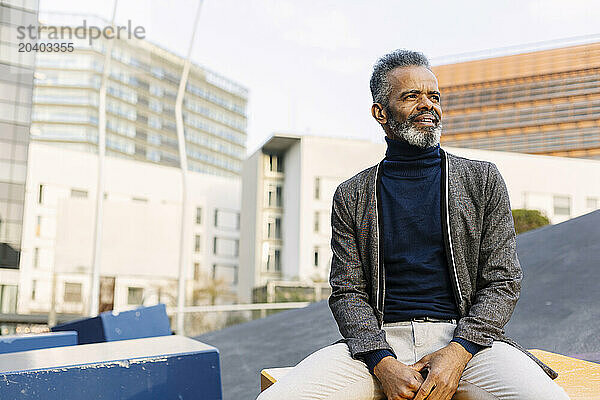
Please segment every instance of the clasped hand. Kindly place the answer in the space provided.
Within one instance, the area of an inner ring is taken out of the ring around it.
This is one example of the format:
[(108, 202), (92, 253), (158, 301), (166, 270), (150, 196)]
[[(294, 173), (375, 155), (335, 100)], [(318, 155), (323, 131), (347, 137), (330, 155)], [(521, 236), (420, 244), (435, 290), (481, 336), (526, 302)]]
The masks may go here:
[(460, 378), (466, 366), (472, 355), (468, 352), (458, 343), (452, 342), (445, 347), (424, 357), (413, 365), (406, 365), (391, 357), (384, 358), (375, 366), (374, 373), (381, 383), (388, 400), (410, 399), (415, 400), (450, 400), (457, 389)]

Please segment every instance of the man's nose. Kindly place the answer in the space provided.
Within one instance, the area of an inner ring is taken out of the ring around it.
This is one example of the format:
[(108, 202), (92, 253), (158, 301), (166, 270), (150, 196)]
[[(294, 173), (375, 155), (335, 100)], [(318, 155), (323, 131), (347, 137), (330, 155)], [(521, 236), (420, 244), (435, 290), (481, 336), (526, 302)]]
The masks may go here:
[(417, 107), (418, 110), (433, 110), (434, 104), (427, 96), (421, 96), (418, 104)]

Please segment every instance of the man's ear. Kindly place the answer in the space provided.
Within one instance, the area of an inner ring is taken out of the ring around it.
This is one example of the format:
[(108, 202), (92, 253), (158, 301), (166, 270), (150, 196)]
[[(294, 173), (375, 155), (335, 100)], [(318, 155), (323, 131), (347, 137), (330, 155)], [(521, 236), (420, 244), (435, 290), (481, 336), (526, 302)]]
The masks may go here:
[(373, 103), (372, 107), (371, 108), (371, 112), (373, 117), (379, 124), (384, 125), (387, 123), (388, 115), (387, 117), (387, 112), (385, 108), (382, 104), (378, 103)]

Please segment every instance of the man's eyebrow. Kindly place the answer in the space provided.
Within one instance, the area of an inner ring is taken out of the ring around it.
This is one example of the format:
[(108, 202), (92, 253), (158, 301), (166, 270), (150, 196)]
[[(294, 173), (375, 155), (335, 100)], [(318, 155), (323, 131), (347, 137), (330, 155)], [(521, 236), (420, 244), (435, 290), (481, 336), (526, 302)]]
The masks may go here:
[(418, 94), (422, 93), (422, 91), (415, 89), (411, 90), (409, 90), (401, 93), (400, 96), (401, 97), (402, 97), (408, 94)]
[[(401, 93), (400, 96), (401, 97), (402, 97), (408, 94), (420, 94), (423, 92), (421, 91), (416, 89), (412, 89)], [(442, 94), (438, 91), (430, 91), (426, 93), (430, 94), (428, 95), (435, 94), (439, 96)]]

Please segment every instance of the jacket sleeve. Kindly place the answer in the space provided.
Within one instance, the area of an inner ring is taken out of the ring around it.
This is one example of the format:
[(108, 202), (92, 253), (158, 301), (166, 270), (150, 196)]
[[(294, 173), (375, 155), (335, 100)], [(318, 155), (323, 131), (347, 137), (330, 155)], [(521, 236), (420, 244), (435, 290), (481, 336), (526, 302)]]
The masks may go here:
[(339, 186), (334, 195), (331, 220), (332, 226), (332, 234), (331, 245), (333, 256), (331, 265), (330, 280), (332, 291), (329, 301), (330, 308), (339, 328), (341, 334), (345, 338), (353, 358), (357, 358), (362, 354), (376, 350), (388, 350), (393, 353), (392, 349), (385, 339), (385, 333), (380, 327), (373, 308), (369, 303), (368, 285), (366, 278), (365, 269), (360, 259), (358, 247), (356, 226), (348, 207), (343, 189)]
[(479, 345), (489, 347), (496, 340), (504, 335), (504, 326), (509, 321), (519, 297), (522, 277), (522, 272), (518, 259), (516, 249), (516, 237), (507, 188), (496, 166), (490, 163), (488, 167), (488, 177), (485, 190), (486, 200), (479, 251), (479, 261), (475, 297), (467, 315), (459, 320), (454, 336), (468, 340)]

